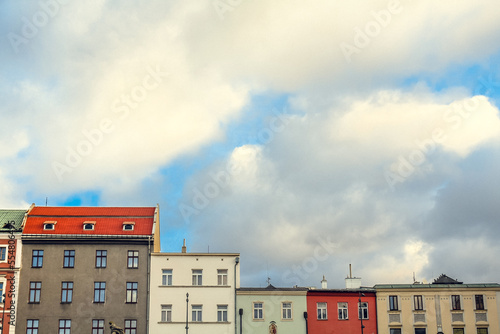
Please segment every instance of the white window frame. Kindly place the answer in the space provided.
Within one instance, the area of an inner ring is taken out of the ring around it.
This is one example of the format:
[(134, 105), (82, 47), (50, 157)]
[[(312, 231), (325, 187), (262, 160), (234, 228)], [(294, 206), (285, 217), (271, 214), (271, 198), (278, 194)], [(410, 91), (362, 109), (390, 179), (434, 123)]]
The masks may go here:
[[(477, 311), (486, 311), (487, 309), (487, 300), (486, 295), (480, 294), (474, 294), (474, 300), (473, 298), (474, 306), (474, 310)], [(481, 295), (483, 300), (483, 309), (477, 309), (476, 296), (477, 295)]]
[[(464, 310), (463, 299), (462, 295), (450, 295), (450, 309), (453, 311), (462, 311)], [(460, 308), (456, 309), (454, 307), (454, 296), (458, 296), (459, 298)]]
[[(387, 302), (388, 302), (387, 306), (389, 311), (399, 311), (401, 310), (400, 305), (400, 297), (397, 295), (389, 295), (388, 298)], [(396, 309), (391, 309), (391, 297), (396, 297), (397, 307)]]
[[(363, 320), (369, 320), (369, 313), (368, 302), (363, 302), (363, 300), (360, 304), (358, 301), (358, 319), (361, 319), (360, 315), (361, 316), (363, 317)], [(364, 317), (364, 313), (363, 310), (366, 310), (366, 317)]]
[(170, 304), (163, 304), (165, 305), (161, 305), (161, 319), (160, 317), (161, 322), (172, 322), (172, 305)]
[(227, 286), (228, 284), (228, 270), (226, 269), (217, 269), (217, 285), (222, 286)]
[[(263, 321), (265, 319), (264, 308), (264, 302), (258, 301), (256, 301), (252, 303), (252, 314), (253, 320)], [(257, 318), (256, 315), (256, 310), (257, 312)], [(258, 308), (257, 305), (260, 305)]]
[(192, 305), (192, 322), (202, 322), (202, 319), (203, 305), (197, 304), (196, 305)]
[(3, 260), (0, 259), (0, 263), (6, 263), (8, 262), (9, 254), (9, 250), (8, 245), (2, 245), (1, 247), (0, 245), (0, 250), (3, 249), (4, 249), (4, 252), (5, 256)]
[[(328, 306), (327, 302), (317, 302), (317, 319), (320, 320), (327, 320), (328, 318)], [(319, 312), (321, 309), (321, 313)], [(323, 311), (324, 309), (324, 313)]]
[[(424, 295), (417, 295), (413, 295), (413, 310), (416, 311), (425, 311), (425, 299)], [(421, 297), (422, 307), (421, 309), (417, 309), (417, 307), (416, 298), (419, 296)]]
[(217, 322), (228, 322), (228, 305), (217, 305)]
[(349, 319), (348, 314), (348, 302), (338, 302), (338, 320), (347, 320)]
[(162, 280), (161, 285), (164, 286), (172, 286), (173, 282), (173, 269), (162, 269)]
[(192, 285), (195, 286), (202, 286), (203, 284), (203, 270), (201, 269), (192, 269)]
[[(293, 320), (293, 303), (290, 301), (283, 301), (281, 304), (281, 310), (282, 320), (288, 320), (286, 321)], [(285, 304), (289, 304), (289, 307), (286, 307), (285, 309)]]

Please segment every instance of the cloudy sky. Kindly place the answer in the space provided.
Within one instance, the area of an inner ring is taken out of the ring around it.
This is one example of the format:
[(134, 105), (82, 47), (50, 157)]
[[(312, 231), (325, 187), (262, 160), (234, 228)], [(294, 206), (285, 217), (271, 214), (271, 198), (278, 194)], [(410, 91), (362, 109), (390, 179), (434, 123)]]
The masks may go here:
[(30, 204), (58, 206), (160, 206), (163, 251), (179, 251), (185, 237), (190, 251), (241, 252), (242, 286), (265, 286), (267, 276), (275, 286), (319, 286), (323, 274), (331, 287), (342, 288), (350, 262), (365, 286), (380, 283), (412, 283), (414, 272), (417, 280), (430, 282), (442, 272), (465, 282), (500, 282), (499, 242), (500, 154), (500, 12), (496, 1), (359, 1), (231, 0), (169, 1), (0, 1), (0, 208), (27, 208)]

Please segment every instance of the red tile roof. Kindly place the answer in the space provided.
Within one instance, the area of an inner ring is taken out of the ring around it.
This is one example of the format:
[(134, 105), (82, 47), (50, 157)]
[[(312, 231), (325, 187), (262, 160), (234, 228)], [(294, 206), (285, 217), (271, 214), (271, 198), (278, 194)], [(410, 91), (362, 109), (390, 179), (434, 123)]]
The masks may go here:
[[(23, 234), (42, 234), (47, 235), (54, 234), (58, 235), (63, 234), (94, 235), (152, 235), (156, 207), (34, 207), (29, 213), (26, 222)], [(95, 222), (94, 230), (83, 230), (83, 224), (90, 221)], [(56, 222), (54, 230), (44, 230), (44, 222)], [(134, 222), (134, 229), (123, 231), (123, 225), (126, 222)]]

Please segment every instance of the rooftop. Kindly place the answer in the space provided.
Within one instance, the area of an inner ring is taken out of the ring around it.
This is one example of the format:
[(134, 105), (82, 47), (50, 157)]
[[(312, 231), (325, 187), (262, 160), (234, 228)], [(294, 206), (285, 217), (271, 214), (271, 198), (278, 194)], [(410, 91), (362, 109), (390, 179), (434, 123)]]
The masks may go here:
[(4, 232), (12, 230), (16, 231), (20, 231), (22, 228), (22, 224), (27, 210), (0, 210), (0, 232)]

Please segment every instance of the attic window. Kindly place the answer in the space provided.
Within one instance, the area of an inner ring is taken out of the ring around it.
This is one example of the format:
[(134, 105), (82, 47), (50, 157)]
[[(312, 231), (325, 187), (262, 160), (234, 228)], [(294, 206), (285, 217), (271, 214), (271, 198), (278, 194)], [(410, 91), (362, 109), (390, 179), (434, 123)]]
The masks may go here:
[(96, 222), (94, 221), (87, 221), (83, 223), (83, 230), (94, 230), (94, 227)]
[(134, 229), (135, 222), (124, 222), (123, 225), (123, 230), (126, 231), (133, 231)]
[(48, 221), (44, 222), (44, 230), (54, 230), (55, 228), (55, 224), (58, 222), (54, 221)]

